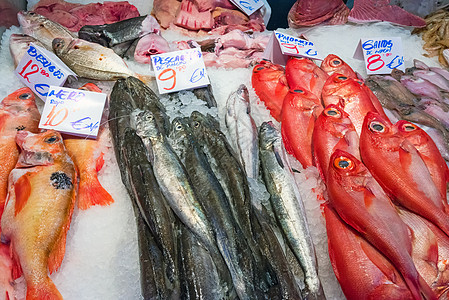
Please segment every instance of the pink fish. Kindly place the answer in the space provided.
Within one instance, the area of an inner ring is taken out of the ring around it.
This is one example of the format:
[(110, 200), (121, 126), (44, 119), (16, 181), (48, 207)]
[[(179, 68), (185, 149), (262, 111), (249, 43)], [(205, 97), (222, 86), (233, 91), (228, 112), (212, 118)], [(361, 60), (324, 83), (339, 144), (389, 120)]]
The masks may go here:
[(151, 64), (151, 55), (165, 53), (170, 51), (170, 46), (166, 40), (159, 34), (155, 33), (151, 33), (144, 36), (138, 41), (134, 54), (134, 59), (138, 62), (144, 64)]

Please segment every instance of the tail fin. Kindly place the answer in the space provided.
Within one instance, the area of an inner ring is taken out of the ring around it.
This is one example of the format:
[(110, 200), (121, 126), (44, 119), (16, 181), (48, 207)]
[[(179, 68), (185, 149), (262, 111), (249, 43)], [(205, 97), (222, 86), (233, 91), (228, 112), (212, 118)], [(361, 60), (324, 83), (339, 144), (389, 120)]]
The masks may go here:
[(62, 300), (63, 298), (50, 278), (48, 278), (43, 282), (35, 283), (27, 285), (27, 289), (26, 300)]
[(114, 199), (111, 196), (101, 185), (96, 175), (94, 176), (90, 176), (86, 178), (80, 178), (79, 189), (78, 207), (82, 210), (86, 210), (92, 206), (97, 205), (105, 206), (113, 203)]

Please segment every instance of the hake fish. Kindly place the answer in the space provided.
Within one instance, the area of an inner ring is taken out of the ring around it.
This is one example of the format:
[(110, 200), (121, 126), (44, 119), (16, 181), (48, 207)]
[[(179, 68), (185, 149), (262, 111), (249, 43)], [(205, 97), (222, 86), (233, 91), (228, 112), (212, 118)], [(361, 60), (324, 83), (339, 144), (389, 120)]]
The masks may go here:
[(308, 299), (324, 299), (324, 293), (318, 275), (317, 265), (314, 247), (307, 223), (303, 203), (292, 174), (291, 168), (287, 160), (286, 154), (283, 148), (281, 134), (276, 130), (271, 122), (264, 122), (259, 129), (259, 141), (261, 164), (263, 176), (267, 189), (270, 194), (270, 200), (278, 222), (281, 228), (289, 246), (293, 251), (303, 270), (305, 275), (306, 290), (304, 291), (303, 296)]

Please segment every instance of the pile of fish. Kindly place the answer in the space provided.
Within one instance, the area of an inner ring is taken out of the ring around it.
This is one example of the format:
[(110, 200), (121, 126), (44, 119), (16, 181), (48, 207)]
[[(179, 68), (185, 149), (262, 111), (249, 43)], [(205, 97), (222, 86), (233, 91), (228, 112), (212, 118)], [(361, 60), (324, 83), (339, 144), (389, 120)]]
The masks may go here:
[(348, 22), (359, 23), (378, 22), (385, 21), (404, 26), (423, 27), (427, 24), (423, 19), (405, 10), (397, 5), (392, 5), (390, 0), (354, 0), (353, 7), (350, 11), (342, 0), (337, 0), (327, 1), (323, 0), (319, 1), (313, 0), (297, 0), (290, 10), (288, 16), (289, 27), (296, 28), (304, 26), (313, 26), (323, 23), (327, 25), (339, 25)]
[[(111, 93), (109, 124), (123, 181), (133, 201), (136, 215), (139, 238), (142, 292), (145, 299), (325, 299), (317, 271), (317, 264), (301, 198), (282, 144), (281, 136), (271, 123), (264, 123), (258, 131), (250, 115), (248, 89), (243, 85), (228, 98), (226, 124), (234, 139), (230, 143), (214, 118), (195, 111), (190, 117), (176, 118), (170, 123), (158, 96), (138, 79), (131, 77), (117, 81)], [(271, 196), (270, 202), (262, 204), (260, 199), (251, 199), (248, 178), (264, 182)], [(244, 137), (249, 129), (251, 133), (251, 143), (246, 145)], [(259, 156), (264, 180), (259, 177)], [(169, 97), (173, 100), (181, 95), (173, 93)]]
[(423, 55), (430, 57), (438, 56), (438, 60), (443, 66), (448, 67), (449, 65), (448, 58), (449, 60), (449, 53), (445, 49), (449, 48), (449, 12), (445, 9), (440, 9), (428, 15), (425, 19), (426, 23), (425, 27), (413, 30), (413, 33), (420, 34), (425, 43), (422, 48), (429, 53)]
[[(335, 55), (329, 54), (322, 63), (320, 68), (309, 59), (290, 57), (285, 68), (265, 60), (253, 68), (252, 83), (256, 93), (275, 119), (279, 121), (286, 150), (296, 158), (305, 168), (313, 165), (317, 167), (327, 188), (327, 202), (323, 204), (328, 236), (329, 255), (335, 273), (345, 295), (348, 299), (372, 299), (376, 298), (401, 299), (428, 299), (447, 298), (449, 280), (446, 274), (449, 245), (449, 214), (447, 200), (447, 184), (449, 180), (449, 170), (435, 143), (426, 132), (413, 123), (403, 119), (392, 124), (380, 103), (398, 103), (402, 89), (409, 93), (397, 80), (397, 84), (380, 82), (376, 76), (369, 76), (365, 82), (357, 78), (356, 74), (345, 62)], [(389, 88), (381, 102), (376, 95), (381, 96), (376, 89), (370, 90), (372, 81)], [(409, 110), (417, 117), (422, 112)]]
[[(103, 166), (102, 152), (98, 150), (99, 140), (92, 140), (67, 136), (62, 137), (60, 133), (50, 130), (40, 133), (38, 129), (40, 114), (37, 108), (34, 95), (29, 88), (21, 88), (3, 99), (0, 105), (1, 127), (0, 162), (2, 166), (0, 174), (0, 210), (2, 243), (0, 249), (0, 294), (5, 295), (7, 300), (15, 298), (12, 282), (23, 274), (27, 287), (27, 299), (63, 299), (58, 290), (48, 275), (58, 270), (65, 254), (66, 236), (69, 229), (76, 198), (79, 208), (84, 210), (96, 205), (109, 205), (115, 201), (98, 181), (97, 173)], [(80, 89), (99, 92), (99, 88), (92, 84), (87, 84)]]

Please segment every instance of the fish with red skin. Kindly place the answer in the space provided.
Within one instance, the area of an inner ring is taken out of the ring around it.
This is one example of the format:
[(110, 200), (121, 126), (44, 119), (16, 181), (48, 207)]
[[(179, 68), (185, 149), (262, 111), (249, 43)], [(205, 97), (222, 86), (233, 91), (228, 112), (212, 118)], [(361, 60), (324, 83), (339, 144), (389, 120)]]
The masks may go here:
[(281, 113), (283, 101), (289, 90), (283, 67), (272, 63), (266, 60), (263, 60), (253, 68), (252, 79), (252, 85), (256, 94), (269, 110), (271, 115), (279, 122), (281, 119)]
[(314, 129), (315, 121), (318, 116), (322, 112), (323, 108), (319, 99), (312, 93), (304, 89), (300, 89), (290, 90), (284, 99), (282, 108), (281, 123), (281, 132), (284, 145), (288, 153), (292, 154), (302, 165), (304, 169), (313, 165), (312, 156), (312, 134)]
[(14, 295), (13, 276), (12, 277), (13, 262), (10, 256), (10, 248), (8, 244), (0, 243), (0, 299), (10, 300), (11, 299), (15, 299), (13, 295)]
[(326, 81), (329, 76), (322, 70), (311, 60), (306, 58), (290, 57), (287, 62), (285, 69), (286, 78), (290, 89), (297, 89), (304, 88), (310, 91), (320, 99), (322, 90), (324, 85)]
[(421, 293), (428, 299), (437, 299), (436, 296), (415, 268), (411, 255), (412, 246), (407, 226), (403, 223), (391, 201), (364, 165), (352, 155), (344, 151), (338, 149), (332, 154), (329, 165), (327, 185), (330, 205), (334, 208), (343, 221), (347, 223), (388, 259), (403, 277), (414, 299), (421, 299)]
[(322, 179), (326, 182), (328, 168), (331, 155), (337, 149), (343, 150), (353, 155), (358, 159), (360, 159), (359, 148), (359, 138), (354, 126), (349, 118), (349, 116), (339, 105), (329, 104), (316, 119), (312, 137), (312, 149), (314, 164), (319, 171)]
[(333, 54), (329, 54), (322, 62), (320, 68), (330, 76), (335, 73), (339, 73), (349, 78), (353, 78), (356, 79), (357, 77), (356, 73), (353, 70), (350, 66), (339, 57), (337, 55)]
[(449, 169), (444, 159), (441, 155), (436, 145), (430, 136), (426, 132), (416, 125), (410, 122), (404, 120), (400, 120), (395, 125), (398, 131), (398, 133), (410, 141), (414, 145), (427, 168), (433, 181), (440, 192), (443, 199), (443, 203), (448, 214), (449, 212), (447, 202), (447, 183), (449, 180)]
[(432, 179), (430, 172), (420, 154), (411, 141), (398, 132), (398, 129), (385, 119), (378, 114), (371, 112), (367, 114), (364, 122), (360, 139), (360, 153), (363, 161), (374, 177), (388, 194), (398, 203), (402, 206), (420, 215), (436, 225), (449, 236), (449, 216), (446, 211), (447, 203), (445, 203), (440, 191)]
[(29, 88), (25, 87), (17, 90), (4, 98), (0, 104), (0, 190), (0, 218), (2, 214), (7, 194), (8, 177), (10, 172), (14, 169), (19, 155), (19, 151), (16, 144), (15, 139), (16, 133), (22, 130), (27, 130), (33, 132), (38, 132), (38, 126), (40, 118), (40, 114), (35, 102), (35, 97), (33, 93)]
[(338, 73), (333, 73), (327, 80), (323, 88), (322, 95), (322, 99), (325, 106), (332, 104), (339, 104), (343, 107), (344, 111), (348, 113), (351, 120), (355, 127), (358, 134), (360, 135), (363, 122), (365, 115), (369, 112), (377, 112), (377, 111), (371, 100), (369, 95), (366, 92), (359, 80), (347, 77)]
[(60, 134), (52, 129), (42, 133), (34, 134), (28, 131), (20, 131), (16, 136), (16, 142), (22, 150), (15, 168), (10, 174), (8, 184), (8, 196), (1, 221), (3, 237), (10, 242), (14, 263), (22, 270), (27, 286), (27, 294), (26, 299), (63, 299), (49, 275), (59, 269), (65, 253), (67, 231), (69, 230), (76, 194), (76, 171), (73, 163), (66, 151)]
[(411, 294), (407, 286), (399, 273), (389, 261), (375, 248), (342, 220), (333, 209), (325, 204), (324, 211), (328, 241), (329, 256), (335, 274), (345, 295), (348, 300), (377, 299), (401, 299), (405, 300), (413, 299)]

